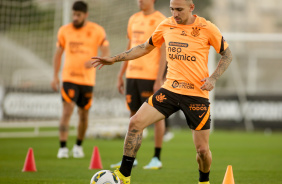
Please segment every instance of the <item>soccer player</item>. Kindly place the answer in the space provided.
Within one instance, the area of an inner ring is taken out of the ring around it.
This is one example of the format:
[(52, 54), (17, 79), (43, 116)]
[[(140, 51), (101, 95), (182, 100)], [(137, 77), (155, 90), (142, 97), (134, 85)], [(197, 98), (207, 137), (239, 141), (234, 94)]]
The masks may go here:
[(58, 32), (57, 48), (53, 59), (54, 69), (54, 76), (51, 85), (54, 91), (58, 91), (60, 82), (58, 74), (60, 69), (61, 61), (61, 56), (65, 50), (65, 59), (62, 71), (62, 85), (61, 92), (63, 103), (63, 113), (60, 120), (59, 132), (60, 146), (57, 156), (59, 158), (68, 158), (69, 156), (67, 145), (69, 122), (71, 116), (76, 103), (78, 107), (79, 121), (76, 144), (73, 147), (72, 151), (73, 157), (78, 158), (84, 157), (84, 153), (81, 145), (88, 125), (88, 111), (92, 104), (93, 90), (95, 83), (95, 70), (91, 65), (89, 58), (94, 55), (97, 55), (99, 48), (102, 56), (109, 56), (109, 43), (106, 38), (105, 30), (99, 25), (93, 22), (87, 21), (88, 14), (87, 10), (88, 8), (86, 3), (82, 1), (77, 1), (73, 4), (72, 11), (72, 23), (70, 23), (61, 27)]
[[(94, 57), (93, 66), (101, 68), (105, 65), (110, 65), (120, 61), (138, 58), (152, 51), (155, 47), (159, 47), (165, 42), (166, 47), (168, 64), (167, 79), (161, 89), (159, 90), (147, 100), (130, 120), (128, 131), (125, 139), (123, 157), (120, 169), (115, 171), (123, 184), (129, 184), (132, 167), (136, 154), (141, 145), (143, 129), (151, 124), (167, 117), (178, 110), (182, 110), (185, 115), (188, 125), (192, 131), (193, 140), (196, 151), (196, 159), (198, 163), (199, 177), (199, 184), (209, 184), (209, 176), (212, 159), (211, 152), (209, 148), (210, 120), (210, 112), (209, 93), (215, 86), (216, 82), (228, 67), (232, 60), (232, 55), (228, 45), (219, 30), (215, 25), (201, 17), (192, 14), (195, 7), (192, 0), (170, 0), (170, 9), (173, 16), (166, 19), (159, 25), (150, 38), (146, 42), (113, 57)], [(207, 65), (210, 46), (214, 47), (221, 57), (215, 70), (210, 76)]]
[[(160, 49), (156, 49), (146, 56), (133, 60), (123, 62), (118, 77), (118, 83), (117, 87), (120, 93), (124, 95), (124, 84), (123, 77), (126, 70), (126, 99), (128, 107), (130, 111), (130, 118), (134, 115), (144, 102), (149, 97), (160, 88), (163, 82), (163, 75), (166, 67), (165, 54), (165, 49), (164, 45)], [(131, 16), (128, 23), (127, 33), (129, 41), (128, 42), (128, 49), (129, 49), (143, 43), (149, 38), (156, 28), (166, 17), (158, 11), (155, 10), (154, 6), (155, 0), (138, 0), (138, 5), (141, 11)], [(149, 164), (143, 167), (145, 169), (158, 169), (162, 167), (162, 163), (160, 160), (160, 155), (165, 128), (164, 119), (155, 123), (155, 144), (154, 155)], [(111, 168), (119, 168), (121, 163), (120, 161), (119, 163), (111, 165)], [(137, 166), (137, 158), (134, 161), (134, 166)]]

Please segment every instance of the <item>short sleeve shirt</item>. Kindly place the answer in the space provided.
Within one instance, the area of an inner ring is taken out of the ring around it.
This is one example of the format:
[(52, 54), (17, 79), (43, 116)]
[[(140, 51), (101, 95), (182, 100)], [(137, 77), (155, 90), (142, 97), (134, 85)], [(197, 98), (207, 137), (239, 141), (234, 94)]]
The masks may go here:
[(167, 18), (158, 26), (148, 41), (152, 45), (159, 47), (165, 42), (166, 48), (166, 58), (168, 62), (167, 80), (162, 87), (168, 90), (179, 94), (192, 96), (196, 96), (205, 98), (209, 98), (209, 93), (200, 89), (200, 87), (205, 83), (200, 81), (209, 76), (208, 65), (208, 58), (210, 46), (214, 47), (217, 53), (225, 50), (228, 46), (221, 33), (217, 27), (209, 21), (201, 17), (194, 15), (196, 18), (193, 24), (189, 25), (183, 25), (177, 24), (173, 17)]
[(92, 58), (90, 57), (97, 55), (99, 47), (104, 45), (108, 45), (108, 41), (106, 39), (106, 34), (103, 28), (97, 24), (92, 22), (86, 22), (86, 25), (79, 29), (74, 28), (73, 24), (71, 23), (61, 27), (58, 32), (57, 45), (63, 48), (65, 52), (65, 58), (62, 73), (62, 82), (71, 82), (77, 84), (82, 85), (95, 86), (95, 76), (96, 70), (93, 68), (86, 68), (84, 64)]
[[(143, 12), (139, 12), (131, 16), (128, 23), (127, 34), (130, 41), (131, 48), (144, 43), (151, 35), (157, 27), (166, 17), (158, 11), (156, 11), (149, 15), (144, 15)], [(159, 66), (160, 56), (160, 49), (156, 48), (150, 53), (144, 56), (134, 60), (128, 62), (128, 66), (126, 72), (126, 78), (154, 80), (157, 78)]]

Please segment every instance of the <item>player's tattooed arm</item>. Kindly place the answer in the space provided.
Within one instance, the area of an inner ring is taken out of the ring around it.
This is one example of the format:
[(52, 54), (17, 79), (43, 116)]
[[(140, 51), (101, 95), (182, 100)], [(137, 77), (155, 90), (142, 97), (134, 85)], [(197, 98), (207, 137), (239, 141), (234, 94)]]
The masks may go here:
[(142, 131), (140, 132), (137, 131), (139, 130), (131, 129), (133, 130), (129, 130), (126, 136), (126, 137), (124, 145), (124, 155), (131, 157), (136, 157), (137, 152), (139, 149), (141, 145), (142, 141)]
[(229, 47), (220, 53), (222, 57), (221, 58), (216, 69), (213, 74), (209, 77), (203, 79), (200, 81), (205, 83), (200, 87), (200, 89), (210, 91), (215, 87), (216, 80), (223, 74), (230, 64), (232, 60), (232, 55), (230, 50)]
[(219, 79), (219, 78), (226, 70), (230, 64), (232, 60), (232, 54), (230, 49), (229, 47), (225, 49), (225, 50), (220, 53), (222, 57), (221, 58), (215, 71), (210, 77), (216, 80)]
[(92, 57), (92, 59), (96, 59), (91, 63), (94, 68), (99, 67), (100, 70), (104, 65), (111, 65), (115, 63), (115, 62), (122, 61), (134, 60), (135, 59), (143, 56), (147, 54), (152, 51), (155, 47), (146, 42), (144, 43), (132, 48), (132, 49), (126, 51), (113, 57), (97, 57), (99, 56)]
[(111, 58), (115, 59), (114, 60), (114, 62), (122, 61), (127, 60), (135, 59), (140, 57), (150, 52), (151, 50), (152, 49), (147, 49), (146, 47), (146, 43), (142, 43), (144, 44), (141, 44), (126, 51)]

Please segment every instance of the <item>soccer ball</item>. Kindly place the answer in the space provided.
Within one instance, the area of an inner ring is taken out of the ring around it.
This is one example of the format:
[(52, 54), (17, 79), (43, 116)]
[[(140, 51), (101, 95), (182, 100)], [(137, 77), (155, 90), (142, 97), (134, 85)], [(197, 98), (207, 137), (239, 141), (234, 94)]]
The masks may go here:
[(117, 175), (111, 171), (109, 170), (101, 170), (94, 174), (92, 178), (91, 179), (90, 184), (120, 184), (120, 181)]

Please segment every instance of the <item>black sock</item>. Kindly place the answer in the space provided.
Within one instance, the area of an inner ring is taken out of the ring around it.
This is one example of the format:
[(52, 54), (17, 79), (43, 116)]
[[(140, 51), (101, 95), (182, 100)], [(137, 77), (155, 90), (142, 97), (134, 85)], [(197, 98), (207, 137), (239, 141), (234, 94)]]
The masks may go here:
[(60, 141), (60, 147), (62, 148), (66, 147), (66, 141)]
[(154, 157), (157, 157), (160, 161), (160, 156), (161, 148), (155, 147), (155, 152)]
[(130, 176), (131, 174), (131, 172), (135, 158), (134, 157), (130, 157), (123, 155), (122, 161), (120, 169), (119, 169), (122, 174), (126, 177)]
[(82, 145), (82, 141), (84, 140), (81, 140), (77, 139), (76, 141), (76, 145), (81, 146)]
[(199, 182), (204, 182), (209, 181), (209, 177), (210, 171), (207, 173), (203, 173), (203, 172), (199, 170)]

